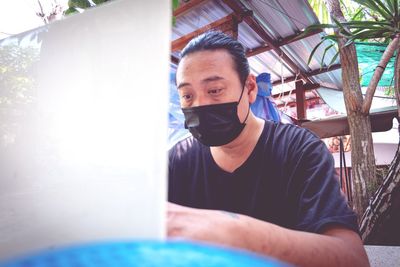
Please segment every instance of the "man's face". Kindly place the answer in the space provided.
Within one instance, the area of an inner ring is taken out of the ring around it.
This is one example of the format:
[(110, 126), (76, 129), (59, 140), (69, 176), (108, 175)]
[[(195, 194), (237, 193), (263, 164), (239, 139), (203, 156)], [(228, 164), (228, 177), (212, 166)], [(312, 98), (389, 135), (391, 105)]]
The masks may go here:
[[(177, 86), (180, 97), (180, 103), (182, 108), (224, 103), (238, 101), (242, 90), (243, 89), (237, 72), (234, 67), (234, 62), (230, 54), (225, 50), (220, 50), (195, 52), (184, 57), (179, 64), (177, 71)], [(241, 100), (238, 106), (238, 114), (240, 121), (243, 121), (248, 111), (249, 105), (249, 100), (247, 94), (247, 90), (245, 89)]]

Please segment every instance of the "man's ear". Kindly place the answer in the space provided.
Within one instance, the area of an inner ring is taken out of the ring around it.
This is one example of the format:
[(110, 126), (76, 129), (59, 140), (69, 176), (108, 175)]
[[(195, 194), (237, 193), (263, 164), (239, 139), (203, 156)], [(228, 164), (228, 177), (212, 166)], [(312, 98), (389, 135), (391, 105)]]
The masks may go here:
[(258, 87), (256, 82), (256, 78), (253, 74), (249, 74), (246, 80), (245, 87), (247, 88), (247, 92), (249, 101), (250, 104), (254, 103), (256, 99), (258, 91)]

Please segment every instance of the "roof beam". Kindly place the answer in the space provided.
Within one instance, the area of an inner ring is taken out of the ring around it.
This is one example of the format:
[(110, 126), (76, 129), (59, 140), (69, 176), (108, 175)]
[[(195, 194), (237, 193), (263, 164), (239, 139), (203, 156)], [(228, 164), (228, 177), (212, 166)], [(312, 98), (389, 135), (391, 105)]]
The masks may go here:
[(178, 65), (179, 61), (179, 60), (176, 56), (172, 55), (171, 56), (171, 62), (177, 65)]
[(294, 73), (298, 73), (299, 77), (303, 79), (304, 81), (312, 83), (311, 82), (311, 81), (295, 63), (280, 49), (278, 44), (270, 37), (264, 29), (254, 17), (246, 17), (244, 19), (247, 24), (265, 41), (282, 59), (293, 71)]
[(308, 72), (309, 77), (310, 76), (314, 76), (317, 75), (331, 71), (336, 70), (341, 68), (341, 64), (333, 64), (333, 65), (320, 68), (321, 69), (316, 69), (312, 71)]
[[(307, 84), (303, 85), (304, 91), (308, 91), (318, 89), (320, 86), (320, 84), (316, 83), (312, 84)], [(271, 96), (274, 98), (278, 98), (282, 96), (287, 96), (291, 94), (295, 94), (296, 93), (296, 89), (294, 89), (290, 91), (284, 91), (286, 92), (278, 93)]]
[(182, 49), (190, 40), (199, 35), (210, 30), (218, 30), (231, 35), (237, 38), (238, 20), (237, 20), (235, 15), (234, 14), (230, 14), (230, 15), (224, 17), (207, 25), (206, 25), (201, 28), (183, 36), (173, 41), (171, 50), (174, 52)]
[(180, 5), (180, 6), (173, 11), (173, 16), (176, 17), (177, 17), (186, 13), (190, 11), (201, 4), (202, 4), (209, 1), (210, 0), (190, 0), (190, 1)]
[[(296, 101), (292, 101), (290, 102), (279, 104), (278, 103), (277, 108), (281, 108), (286, 106), (287, 107), (292, 107), (296, 106)], [(309, 98), (305, 99), (305, 101), (307, 105), (307, 107), (312, 103), (318, 100), (319, 101), (322, 99), (319, 97), (311, 97), (313, 98)]]
[(259, 46), (255, 48), (247, 50), (246, 52), (246, 56), (249, 57), (254, 56), (258, 54), (266, 52), (271, 50), (272, 48), (266, 44)]
[(311, 31), (306, 34), (303, 34), (303, 32), (297, 33), (293, 35), (288, 36), (279, 40), (279, 42), (278, 42), (280, 46), (286, 45), (294, 42), (320, 33), (324, 31), (321, 29), (316, 29)]
[[(310, 77), (324, 73), (331, 71), (336, 70), (341, 68), (341, 64), (335, 64), (333, 65), (313, 70), (305, 73), (308, 77)], [(292, 82), (296, 80), (296, 76), (292, 76), (287, 78), (284, 78), (283, 83), (287, 83)], [(277, 80), (273, 82), (272, 85), (278, 85), (282, 84), (282, 82), (281, 80)]]
[[(311, 31), (308, 33), (304, 35), (302, 35), (298, 33), (284, 38), (280, 40), (277, 44), (280, 47), (291, 43), (308, 37), (319, 33), (322, 32), (322, 29), (316, 29), (318, 30)], [(248, 58), (249, 57), (262, 53), (272, 50), (272, 47), (269, 46), (265, 44), (258, 47), (251, 49), (248, 50), (246, 54)]]

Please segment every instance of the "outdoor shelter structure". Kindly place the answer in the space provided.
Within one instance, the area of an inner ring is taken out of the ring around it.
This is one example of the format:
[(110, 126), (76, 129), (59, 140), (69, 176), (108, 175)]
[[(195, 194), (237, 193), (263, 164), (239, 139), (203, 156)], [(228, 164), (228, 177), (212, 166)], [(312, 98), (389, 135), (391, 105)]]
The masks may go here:
[[(175, 23), (173, 27), (171, 49), (171, 63), (176, 66), (179, 61), (179, 52), (192, 38), (209, 30), (218, 30), (233, 36), (245, 46), (252, 73), (256, 75), (267, 72), (271, 74), (271, 81), (273, 86), (272, 95), (277, 106), (296, 105), (297, 116), (294, 121), (300, 125), (307, 121), (307, 107), (312, 103), (329, 104), (334, 110), (339, 106), (344, 106), (341, 77), (341, 67), (339, 59), (335, 59), (336, 49), (332, 46), (324, 55), (324, 51), (330, 43), (322, 44), (308, 65), (307, 62), (312, 50), (321, 40), (321, 36), (325, 34), (322, 30), (312, 31), (305, 35), (301, 34), (304, 29), (311, 25), (319, 23), (318, 19), (309, 4), (307, 0), (297, 0), (293, 1), (281, 0), (268, 1), (264, 0), (245, 1), (237, 0), (181, 0), (178, 8), (174, 11)], [(338, 122), (332, 123), (326, 122), (323, 127), (325, 131), (337, 134)], [(330, 99), (336, 99), (341, 98), (341, 104)], [(318, 134), (319, 126), (312, 128)], [(343, 123), (339, 123), (340, 127), (348, 127)], [(308, 127), (312, 121), (303, 126)], [(343, 107), (338, 109), (343, 113)], [(374, 129), (383, 128), (373, 126)], [(328, 65), (333, 60), (332, 64)]]

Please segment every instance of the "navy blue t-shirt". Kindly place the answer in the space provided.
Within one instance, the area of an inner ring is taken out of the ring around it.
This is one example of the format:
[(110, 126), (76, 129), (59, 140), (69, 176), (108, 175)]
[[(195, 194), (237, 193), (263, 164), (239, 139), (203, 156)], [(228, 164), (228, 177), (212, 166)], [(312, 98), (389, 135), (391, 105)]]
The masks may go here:
[(247, 160), (232, 173), (222, 170), (216, 163), (213, 158), (209, 147), (203, 145), (192, 137), (186, 138), (175, 145), (169, 152), (169, 189), (168, 193), (169, 201), (182, 205), (197, 208), (223, 210), (246, 215), (291, 229), (317, 233), (322, 231), (325, 226), (332, 224), (340, 225), (358, 232), (357, 220), (355, 215), (348, 206), (340, 190), (338, 179), (335, 171), (333, 158), (322, 141), (308, 130), (296, 126), (266, 121), (263, 131), (254, 149)]

